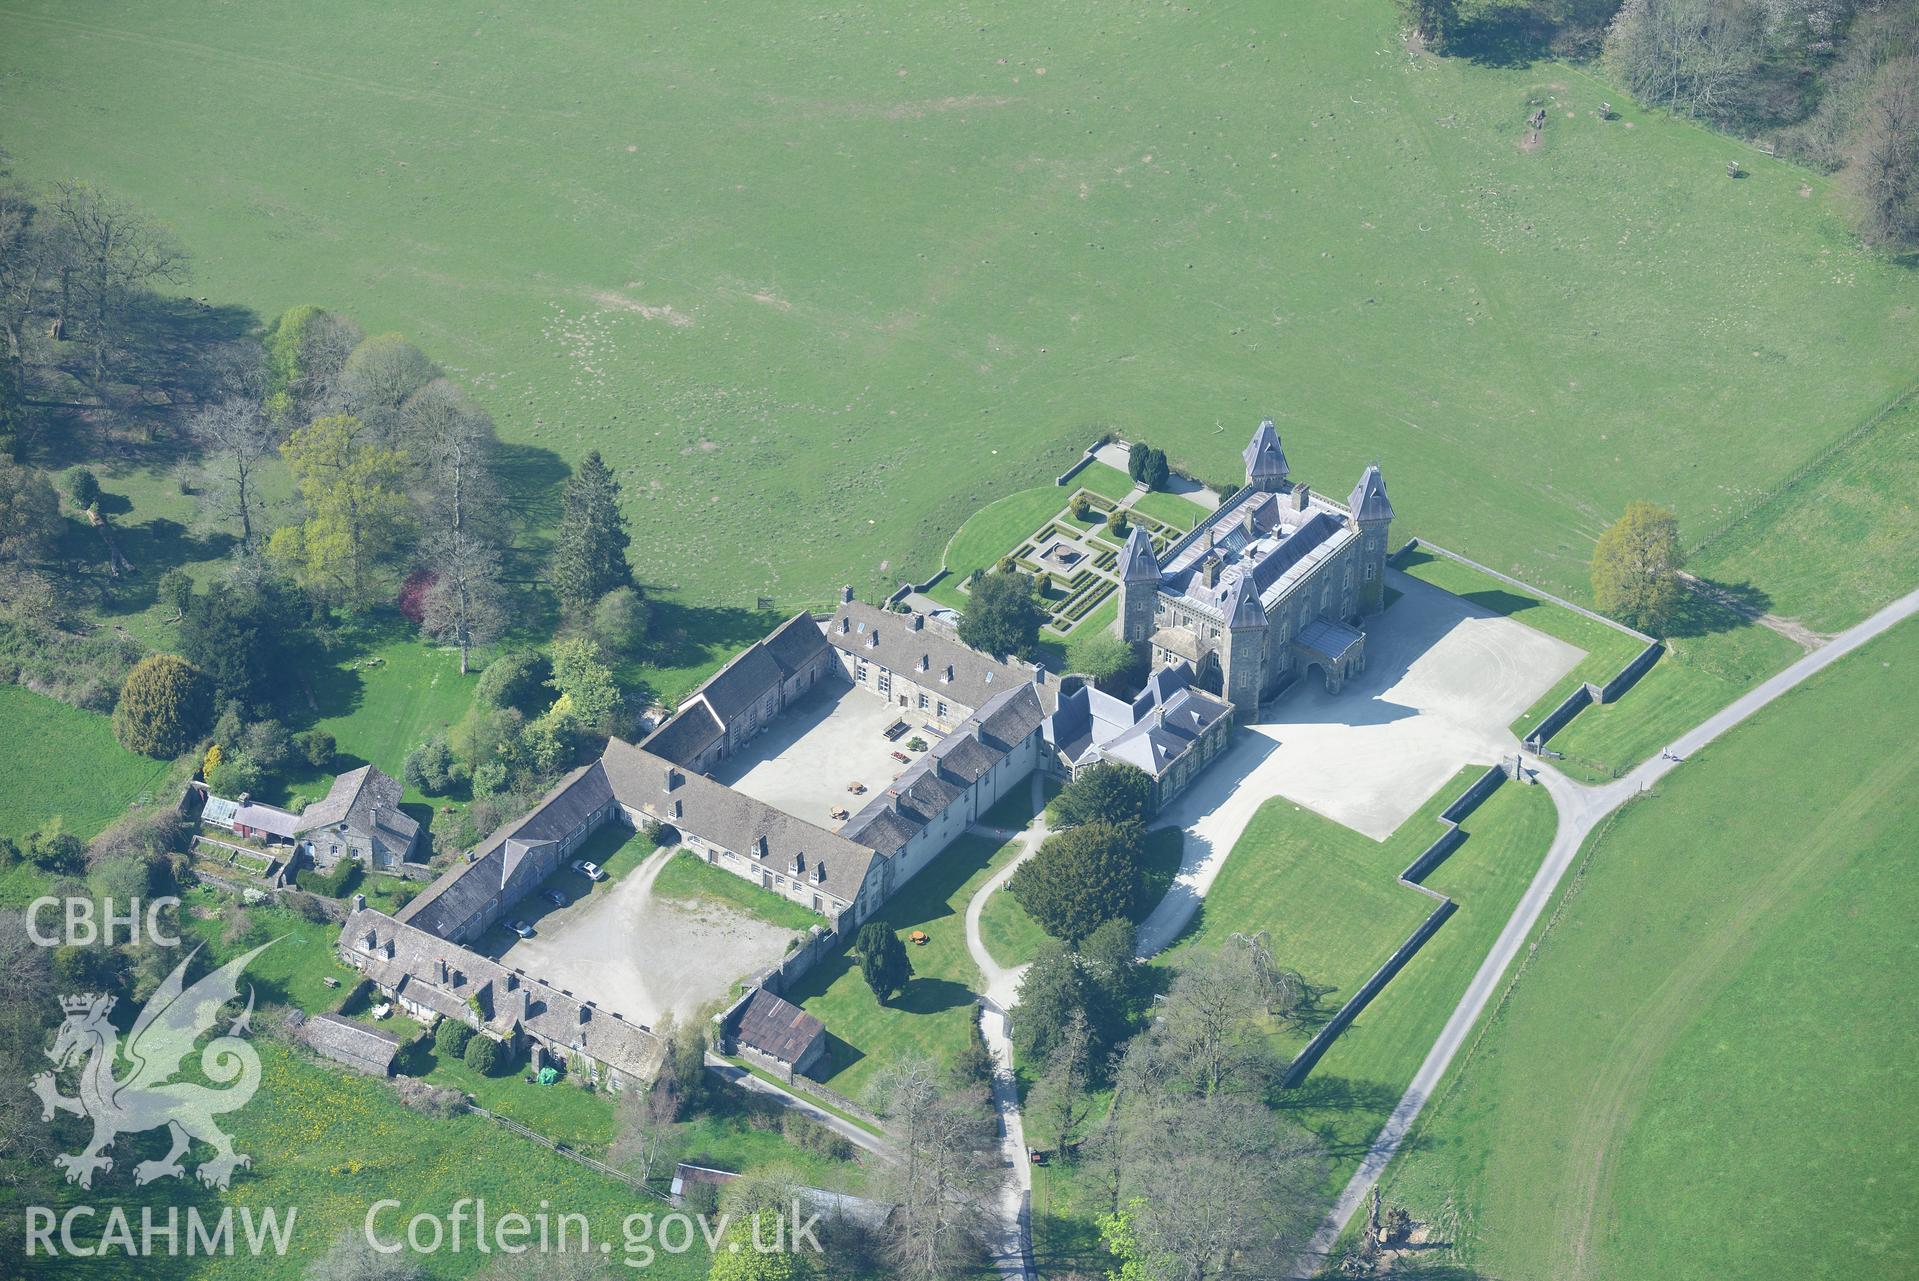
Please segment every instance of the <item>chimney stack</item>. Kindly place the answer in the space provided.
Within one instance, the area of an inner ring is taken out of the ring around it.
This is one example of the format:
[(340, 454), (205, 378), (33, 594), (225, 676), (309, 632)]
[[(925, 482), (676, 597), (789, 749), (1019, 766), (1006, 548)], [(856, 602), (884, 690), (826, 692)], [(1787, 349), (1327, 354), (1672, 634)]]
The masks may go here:
[(842, 603), (851, 603), (854, 599), (854, 588), (850, 585), (844, 585), (841, 590), (840, 595), (840, 599)]
[(1296, 510), (1302, 514), (1308, 512), (1311, 497), (1309, 485), (1303, 483), (1295, 485), (1293, 496)]
[(910, 617), (910, 630), (917, 632), (922, 631), (924, 627), (925, 621), (924, 615), (918, 612), (913, 612)]

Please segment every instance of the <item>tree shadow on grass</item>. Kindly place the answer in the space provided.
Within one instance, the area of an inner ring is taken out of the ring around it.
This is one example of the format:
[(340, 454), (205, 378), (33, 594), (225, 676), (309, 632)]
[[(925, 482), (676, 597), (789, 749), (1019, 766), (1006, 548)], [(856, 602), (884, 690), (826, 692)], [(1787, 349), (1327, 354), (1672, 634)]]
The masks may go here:
[(545, 535), (559, 522), (562, 493), (572, 470), (557, 453), (543, 447), (519, 443), (501, 443), (495, 450), (495, 472), (505, 501), (522, 524), (522, 541), (542, 553), (549, 540)]
[(830, 1079), (844, 1072), (863, 1060), (867, 1056), (861, 1050), (829, 1031), (827, 1035), (826, 1063), (831, 1067), (826, 1079)]
[[(1768, 593), (1749, 581), (1728, 583), (1700, 578), (1707, 591), (1687, 590), (1682, 592), (1678, 605), (1665, 631), (1666, 638), (1683, 639), (1728, 632), (1753, 625), (1750, 615), (1763, 615), (1771, 612), (1773, 602)], [(1714, 595), (1737, 606), (1732, 608)]]
[(909, 980), (904, 990), (890, 1003), (889, 1008), (915, 1014), (932, 1014), (973, 1004), (976, 998), (967, 987), (947, 979), (917, 976)]
[(1446, 40), (1443, 53), (1487, 67), (1521, 68), (1552, 55), (1552, 43), (1557, 31), (1555, 24), (1533, 6), (1521, 4), (1494, 4), (1486, 7), (1464, 22)]

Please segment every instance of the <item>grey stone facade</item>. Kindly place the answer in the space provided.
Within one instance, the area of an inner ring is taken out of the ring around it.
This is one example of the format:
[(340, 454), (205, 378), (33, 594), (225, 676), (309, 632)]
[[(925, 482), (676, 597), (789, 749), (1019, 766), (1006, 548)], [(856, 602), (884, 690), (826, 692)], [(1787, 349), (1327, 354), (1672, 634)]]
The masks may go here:
[(1385, 564), (1393, 514), (1379, 467), (1368, 467), (1345, 504), (1325, 497), (1292, 479), (1278, 434), (1269, 420), (1260, 424), (1244, 452), (1246, 484), (1190, 533), (1156, 557), (1149, 541), (1136, 531), (1118, 561), (1121, 603), (1115, 632), (1128, 642), (1149, 647), (1154, 669), (1185, 663), (1192, 667), (1199, 687), (1220, 692), (1238, 708), (1253, 709), (1298, 677), (1317, 667), (1328, 688), (1338, 691), (1347, 675), (1364, 669), (1364, 635), (1356, 624), (1383, 606)]

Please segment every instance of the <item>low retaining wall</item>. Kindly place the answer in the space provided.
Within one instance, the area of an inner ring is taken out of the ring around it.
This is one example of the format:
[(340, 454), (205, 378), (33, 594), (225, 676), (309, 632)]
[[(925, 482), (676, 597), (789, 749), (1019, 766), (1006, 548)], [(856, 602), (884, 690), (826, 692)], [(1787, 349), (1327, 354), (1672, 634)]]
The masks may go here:
[(1402, 551), (1406, 551), (1416, 544), (1419, 548), (1459, 563), (1539, 598), (1560, 606), (1600, 624), (1634, 637), (1649, 645), (1658, 643), (1655, 638), (1587, 608), (1578, 605), (1421, 538), (1414, 537)]
[(836, 931), (815, 927), (816, 931), (801, 946), (778, 962), (747, 981), (746, 986), (747, 996), (756, 988), (764, 988), (777, 996), (783, 997), (790, 986), (809, 972), (824, 957), (839, 946), (842, 938)]
[(1526, 749), (1536, 752), (1580, 712), (1593, 703), (1604, 704), (1616, 701), (1650, 669), (1665, 651), (1664, 643), (1649, 635), (1415, 536), (1389, 557), (1389, 563), (1394, 563), (1415, 547), (1454, 561), (1516, 588), (1644, 642), (1642, 650), (1603, 685), (1583, 683), (1534, 727), (1525, 738)]
[(1442, 811), (1438, 819), (1445, 829), (1397, 878), (1399, 883), (1437, 900), (1435, 908), (1353, 994), (1289, 1064), (1280, 1081), (1281, 1088), (1296, 1088), (1303, 1083), (1332, 1043), (1458, 909), (1455, 900), (1423, 885), (1422, 880), (1468, 838), (1458, 825), (1512, 776), (1516, 766), (1503, 763), (1489, 768)]
[(1065, 486), (1079, 473), (1094, 461), (1098, 450), (1108, 443), (1116, 443), (1116, 438), (1109, 434), (1101, 437), (1085, 448), (1081, 457), (1064, 472), (1057, 477), (1055, 482), (1057, 486)]

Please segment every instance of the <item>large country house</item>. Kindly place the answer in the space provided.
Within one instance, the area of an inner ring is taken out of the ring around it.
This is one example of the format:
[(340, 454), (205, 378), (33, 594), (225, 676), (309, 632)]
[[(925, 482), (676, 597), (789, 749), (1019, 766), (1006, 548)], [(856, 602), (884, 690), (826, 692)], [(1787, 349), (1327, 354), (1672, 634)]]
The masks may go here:
[[(796, 615), (744, 650), (684, 700), (675, 714), (638, 745), (614, 737), (600, 758), (569, 773), (531, 812), (497, 830), (393, 916), (361, 908), (341, 936), (341, 954), (408, 1009), (464, 1021), (583, 1062), (615, 1084), (656, 1072), (660, 1048), (650, 1032), (504, 969), (465, 947), (536, 888), (607, 822), (651, 829), (706, 861), (814, 910), (845, 937), (1001, 799), (1041, 770), (1068, 777), (1106, 761), (1146, 771), (1160, 805), (1178, 796), (1227, 746), (1236, 718), (1315, 667), (1332, 690), (1365, 664), (1361, 619), (1381, 607), (1391, 509), (1378, 468), (1369, 468), (1344, 505), (1291, 481), (1273, 424), (1264, 422), (1246, 447), (1246, 485), (1162, 554), (1137, 530), (1119, 557), (1121, 637), (1151, 651), (1151, 675), (1137, 696), (1122, 699), (1039, 666), (977, 652), (932, 618), (858, 602), (848, 587), (830, 616)], [(379, 791), (345, 775), (315, 811), (358, 818), (380, 828)], [(849, 783), (854, 811), (836, 789), (854, 768), (881, 771), (875, 786)], [(747, 780), (784, 756), (780, 783)]]

